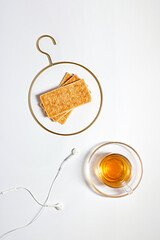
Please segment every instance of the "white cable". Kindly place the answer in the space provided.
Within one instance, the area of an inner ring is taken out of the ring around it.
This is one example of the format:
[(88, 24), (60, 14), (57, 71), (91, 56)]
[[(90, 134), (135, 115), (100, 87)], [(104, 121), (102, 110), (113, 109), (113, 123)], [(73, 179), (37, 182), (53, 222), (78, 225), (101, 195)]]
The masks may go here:
[[(31, 196), (35, 201), (36, 203), (43, 207), (52, 207), (58, 210), (61, 210), (63, 209), (59, 209), (62, 207), (62, 205), (63, 204), (58, 203), (50, 205), (45, 204), (45, 205), (39, 202), (34, 196), (32, 192), (28, 189), (24, 187), (15, 187), (10, 189), (9, 189), (2, 192), (0, 192), (1, 195), (2, 193), (2, 195), (12, 191), (21, 190), (26, 190)], [(61, 206), (60, 208), (58, 209), (58, 205), (61, 205)]]
[(33, 219), (26, 224), (20, 227), (15, 228), (1, 235), (0, 238), (1, 239), (5, 237), (9, 234), (16, 231), (24, 228), (30, 225), (39, 218), (41, 214), (43, 209), (46, 207), (53, 207), (57, 210), (61, 210), (63, 209), (63, 205), (62, 203), (58, 203), (49, 205), (46, 204), (49, 198), (53, 185), (57, 178), (65, 162), (70, 159), (74, 156), (78, 154), (80, 152), (76, 149), (72, 149), (72, 151), (70, 155), (65, 159), (62, 162), (57, 172), (57, 173), (54, 178), (49, 189), (47, 196), (43, 204), (40, 203), (34, 196), (31, 192), (31, 191), (26, 188), (22, 187), (15, 187), (11, 189), (5, 190), (7, 191), (0, 192), (0, 195), (2, 195), (8, 192), (9, 192), (22, 189), (27, 191), (32, 197), (41, 207), (37, 213), (33, 218)]

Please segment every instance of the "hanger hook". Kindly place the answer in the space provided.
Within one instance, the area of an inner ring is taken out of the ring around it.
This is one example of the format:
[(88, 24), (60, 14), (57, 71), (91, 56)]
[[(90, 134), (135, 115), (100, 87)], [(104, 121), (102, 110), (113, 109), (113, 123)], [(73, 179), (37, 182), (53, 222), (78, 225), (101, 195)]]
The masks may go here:
[(56, 45), (56, 41), (55, 40), (52, 36), (48, 35), (43, 35), (39, 37), (36, 44), (39, 51), (44, 54), (47, 55), (47, 56), (49, 60), (50, 64), (53, 64), (51, 57), (49, 54), (41, 50), (40, 46), (39, 45), (40, 40), (43, 38), (47, 37), (51, 39), (54, 45)]

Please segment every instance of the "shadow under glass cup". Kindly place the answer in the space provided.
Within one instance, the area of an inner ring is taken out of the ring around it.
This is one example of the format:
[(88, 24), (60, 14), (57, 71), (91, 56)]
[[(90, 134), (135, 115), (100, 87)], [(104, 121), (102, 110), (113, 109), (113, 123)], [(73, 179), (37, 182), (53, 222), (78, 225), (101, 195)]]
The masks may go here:
[(105, 196), (112, 197), (120, 197), (125, 196), (133, 192), (137, 187), (141, 181), (143, 169), (141, 160), (137, 152), (133, 148), (126, 144), (118, 142), (109, 142), (104, 144), (103, 144), (96, 149), (91, 155), (88, 161), (87, 170), (87, 175), (90, 183), (95, 190), (99, 193)]

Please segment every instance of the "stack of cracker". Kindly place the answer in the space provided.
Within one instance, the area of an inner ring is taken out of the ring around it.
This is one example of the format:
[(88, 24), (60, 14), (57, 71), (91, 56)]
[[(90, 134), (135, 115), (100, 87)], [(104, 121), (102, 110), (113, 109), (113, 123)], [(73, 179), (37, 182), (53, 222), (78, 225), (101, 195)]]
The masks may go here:
[(56, 122), (63, 124), (66, 122), (72, 111), (75, 108), (86, 103), (88, 103), (91, 101), (91, 97), (90, 92), (84, 80), (85, 79), (81, 79), (76, 75), (72, 75), (68, 73), (67, 73), (63, 79), (61, 83), (58, 88), (44, 94), (40, 96), (41, 100), (41, 104), (40, 104), (47, 116)]

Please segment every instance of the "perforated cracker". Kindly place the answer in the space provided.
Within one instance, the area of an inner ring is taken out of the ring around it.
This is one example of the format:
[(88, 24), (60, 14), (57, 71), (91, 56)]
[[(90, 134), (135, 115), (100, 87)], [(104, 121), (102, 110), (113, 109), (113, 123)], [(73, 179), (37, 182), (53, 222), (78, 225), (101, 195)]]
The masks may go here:
[[(66, 73), (66, 74), (63, 79), (60, 85), (58, 86), (60, 86), (71, 78), (72, 78), (72, 74)], [(58, 115), (52, 118), (56, 123), (61, 117), (62, 119), (63, 115), (64, 117), (66, 113), (64, 113), (59, 115)], [(43, 105), (43, 103), (40, 104), (40, 105), (42, 108), (44, 113), (47, 115), (47, 114)]]
[[(64, 124), (66, 122), (70, 115), (73, 110), (70, 110), (70, 111), (64, 114), (63, 116), (61, 115), (60, 119), (58, 121), (59, 123)], [(70, 78), (68, 79), (70, 80), (62, 81), (63, 82), (62, 85), (64, 86), (68, 84), (72, 83), (80, 79), (79, 78), (77, 75), (74, 75)]]
[(66, 80), (63, 84), (63, 86), (67, 85), (76, 81), (80, 79), (79, 78), (77, 75), (73, 75), (72, 77)]
[(68, 113), (64, 114), (65, 115), (61, 117), (58, 122), (62, 124), (64, 124), (67, 120), (73, 110), (70, 110)]
[(63, 85), (67, 80), (68, 82), (68, 78), (69, 80), (73, 75), (74, 74), (66, 73), (59, 86), (59, 87)]
[[(74, 82), (80, 79), (79, 78), (77, 75), (72, 75), (68, 73), (67, 73), (61, 83), (60, 86), (63, 86)], [(69, 112), (66, 112), (58, 115), (52, 118), (56, 123), (57, 121), (62, 124), (64, 124), (66, 122), (72, 111), (71, 109)], [(48, 114), (45, 111), (43, 104), (41, 102), (41, 106), (43, 109), (45, 114)]]
[(63, 87), (61, 87), (57, 89), (42, 95), (40, 97), (47, 114), (49, 118), (53, 118), (53, 117), (70, 110), (74, 108), (89, 102), (91, 101), (91, 96), (87, 87), (84, 80), (83, 79), (81, 80), (77, 80), (76, 82), (72, 83), (69, 84)]

